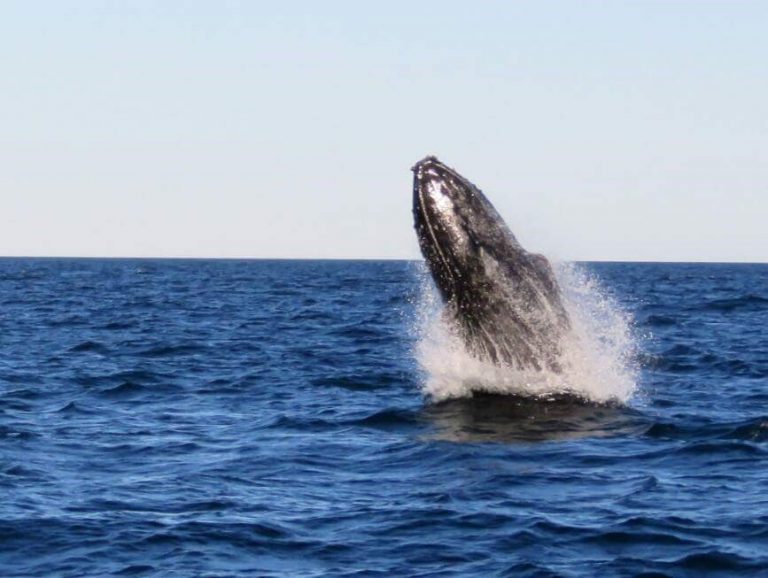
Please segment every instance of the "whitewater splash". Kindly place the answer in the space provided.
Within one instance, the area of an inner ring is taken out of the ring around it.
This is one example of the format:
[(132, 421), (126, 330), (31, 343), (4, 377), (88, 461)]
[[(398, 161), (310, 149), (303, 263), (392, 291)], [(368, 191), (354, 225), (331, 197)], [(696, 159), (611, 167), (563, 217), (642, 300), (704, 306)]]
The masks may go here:
[(479, 360), (468, 353), (462, 342), (442, 316), (442, 301), (426, 269), (421, 267), (421, 287), (416, 324), (417, 339), (416, 356), (426, 375), (423, 385), (424, 393), (434, 401), (472, 396), (476, 392), (533, 396), (545, 398), (563, 395), (573, 395), (598, 403), (614, 402), (627, 403), (636, 390), (636, 369), (632, 366), (636, 347), (632, 332), (632, 319), (605, 290), (596, 279), (579, 266), (564, 263), (556, 265), (555, 270), (563, 294), (564, 304), (570, 317), (572, 329), (562, 343), (562, 372), (527, 370), (520, 370)]

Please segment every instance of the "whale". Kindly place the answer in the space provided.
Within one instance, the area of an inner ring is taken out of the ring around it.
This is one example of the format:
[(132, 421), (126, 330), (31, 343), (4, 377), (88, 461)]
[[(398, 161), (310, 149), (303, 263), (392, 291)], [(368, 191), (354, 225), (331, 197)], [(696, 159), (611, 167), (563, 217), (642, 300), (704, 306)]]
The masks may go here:
[(413, 213), (415, 230), (424, 260), (443, 302), (443, 316), (453, 333), (461, 339), (467, 352), (474, 358), (513, 369), (562, 372), (563, 342), (572, 327), (553, 268), (544, 256), (524, 249), (493, 205), (478, 187), (434, 156), (428, 156), (413, 165)]

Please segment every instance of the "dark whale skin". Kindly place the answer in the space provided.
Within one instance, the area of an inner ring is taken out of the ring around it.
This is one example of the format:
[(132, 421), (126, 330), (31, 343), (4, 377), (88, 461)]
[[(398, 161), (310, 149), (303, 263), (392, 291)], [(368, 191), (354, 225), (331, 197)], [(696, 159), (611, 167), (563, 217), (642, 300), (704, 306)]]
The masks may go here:
[(486, 196), (471, 182), (433, 156), (428, 156), (413, 166), (413, 215), (418, 241), (427, 266), (445, 304), (445, 316), (470, 353), (479, 359), (524, 370), (561, 370), (562, 339), (571, 326), (553, 270), (547, 259), (524, 249)]

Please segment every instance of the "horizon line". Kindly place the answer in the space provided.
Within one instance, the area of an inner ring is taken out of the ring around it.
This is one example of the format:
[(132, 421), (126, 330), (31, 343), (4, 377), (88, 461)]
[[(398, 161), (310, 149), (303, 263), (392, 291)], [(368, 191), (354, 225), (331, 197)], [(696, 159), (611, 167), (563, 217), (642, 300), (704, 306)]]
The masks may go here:
[[(377, 261), (410, 262), (422, 262), (423, 258), (376, 257), (235, 257), (167, 256), (93, 256), (71, 255), (0, 255), (0, 260), (32, 260), (36, 259), (45, 260), (118, 260), (135, 261), (142, 260), (207, 261), (349, 261), (353, 262), (358, 261), (372, 262)], [(768, 261), (743, 261), (739, 260), (721, 261), (695, 260), (690, 261), (641, 259), (633, 260), (601, 259), (556, 259), (555, 262), (589, 263), (626, 263), (649, 264), (717, 264), (766, 265)]]

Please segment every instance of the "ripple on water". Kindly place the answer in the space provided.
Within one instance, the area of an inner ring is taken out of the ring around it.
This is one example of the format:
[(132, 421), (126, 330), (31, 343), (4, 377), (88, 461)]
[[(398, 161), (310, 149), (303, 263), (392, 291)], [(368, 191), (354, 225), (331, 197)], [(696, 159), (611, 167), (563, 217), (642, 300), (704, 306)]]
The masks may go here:
[[(0, 489), (0, 574), (11, 576), (640, 576), (760, 576), (768, 565), (768, 503), (765, 498), (768, 451), (768, 331), (768, 266), (587, 264), (623, 309), (635, 316), (636, 348), (627, 349), (628, 362), (637, 369), (638, 392), (625, 403), (594, 404), (566, 394), (531, 397), (474, 394), (434, 403), (421, 394), (426, 375), (416, 362), (422, 282), (415, 264), (398, 262), (58, 260), (0, 259)], [(433, 361), (438, 369), (453, 361), (444, 350)]]

